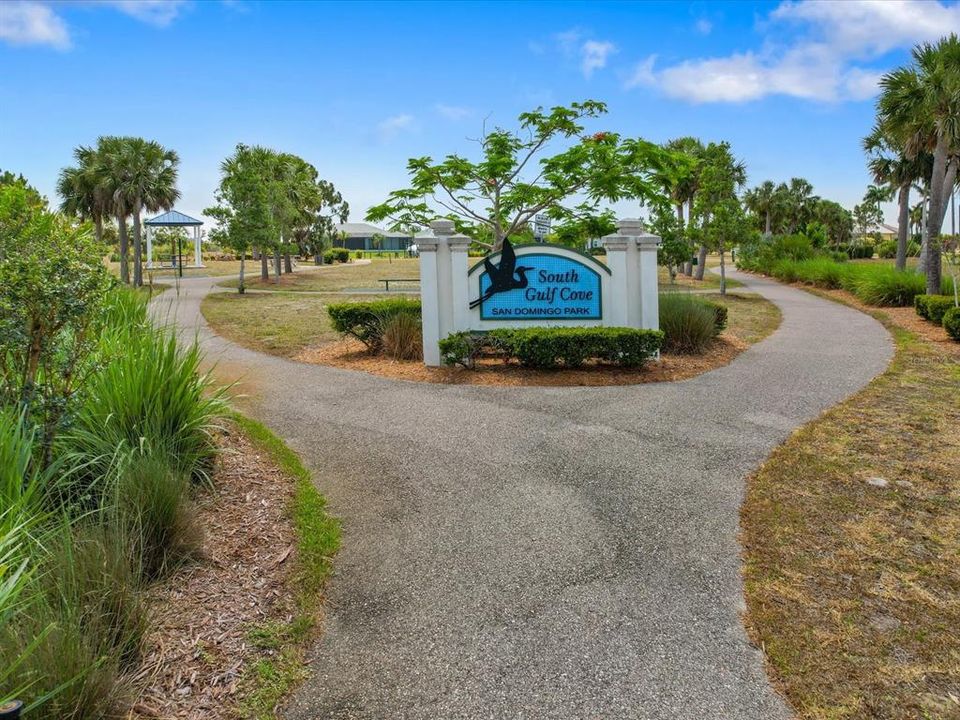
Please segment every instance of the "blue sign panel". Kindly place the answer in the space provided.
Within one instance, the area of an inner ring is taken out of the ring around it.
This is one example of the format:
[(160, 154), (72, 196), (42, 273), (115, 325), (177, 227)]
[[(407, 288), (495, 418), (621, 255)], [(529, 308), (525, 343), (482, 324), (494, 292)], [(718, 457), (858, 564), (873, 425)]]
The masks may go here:
[(489, 266), (479, 277), (480, 289), (479, 307), (481, 320), (575, 320), (602, 319), (601, 280), (599, 273), (585, 263), (569, 257), (545, 253), (531, 253), (516, 256), (513, 273), (506, 283), (498, 277), (499, 287), (493, 287)]

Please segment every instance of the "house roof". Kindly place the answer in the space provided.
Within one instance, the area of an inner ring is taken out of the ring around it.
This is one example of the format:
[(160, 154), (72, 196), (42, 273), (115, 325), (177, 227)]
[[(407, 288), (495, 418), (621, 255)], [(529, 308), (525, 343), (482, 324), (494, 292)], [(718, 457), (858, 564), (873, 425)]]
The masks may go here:
[(880, 223), (878, 224), (871, 224), (867, 230), (867, 234), (897, 234), (898, 230), (897, 226), (892, 226), (885, 223)]
[(200, 220), (196, 219), (174, 210), (144, 221), (146, 225), (155, 226), (199, 226), (204, 223)]
[(410, 238), (411, 234), (407, 233), (385, 230), (367, 223), (341, 223), (336, 225), (337, 232), (346, 232), (348, 237), (370, 237), (375, 234), (379, 234), (386, 238)]

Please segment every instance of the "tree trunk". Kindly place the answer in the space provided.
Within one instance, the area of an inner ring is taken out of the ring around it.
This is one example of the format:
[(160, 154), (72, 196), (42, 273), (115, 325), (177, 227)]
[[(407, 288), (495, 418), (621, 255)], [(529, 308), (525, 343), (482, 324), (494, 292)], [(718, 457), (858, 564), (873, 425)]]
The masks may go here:
[(129, 274), (129, 245), (125, 220), (126, 215), (122, 209), (118, 209), (116, 216), (118, 223), (119, 248), (120, 262), (120, 277), (122, 283), (129, 284), (130, 279)]
[(949, 147), (948, 139), (944, 133), (940, 133), (934, 152), (934, 160), (930, 191), (930, 197), (926, 234), (927, 243), (925, 268), (927, 283), (927, 294), (938, 294), (940, 289), (941, 271), (941, 257), (939, 236), (943, 221), (945, 204), (944, 199), (944, 185), (947, 178), (948, 164), (947, 154)]
[(702, 281), (704, 277), (706, 259), (708, 251), (706, 245), (701, 245), (698, 254), (698, 264), (695, 277), (695, 280)]
[(260, 256), (261, 254), (258, 247), (253, 247), (252, 250), (252, 258), (255, 262), (260, 260)]
[(142, 270), (142, 238), (140, 216), (140, 205), (139, 200), (134, 208), (133, 217), (134, 243), (134, 250), (133, 254), (134, 258), (134, 278), (133, 283), (135, 287), (141, 287), (143, 283)]
[(901, 185), (898, 198), (899, 204), (898, 229), (898, 237), (896, 259), (896, 269), (901, 270), (905, 269), (906, 258), (909, 234), (909, 202), (910, 182), (906, 182)]
[(725, 297), (726, 293), (725, 263), (725, 253), (724, 248), (725, 247), (721, 246), (720, 251), (720, 271), (721, 278), (720, 287), (720, 294)]
[(269, 278), (268, 262), (266, 254), (262, 251), (258, 251), (259, 258), (261, 267), (261, 280), (266, 282)]
[(768, 238), (771, 234), (771, 214), (768, 208), (765, 214), (765, 234)]
[(239, 277), (238, 290), (239, 294), (245, 294), (245, 250), (240, 256), (240, 264)]
[(279, 282), (281, 273), (281, 254), (279, 248), (274, 249), (274, 274), (275, 272), (274, 282)]
[(284, 272), (288, 273), (292, 273), (292, 266), (291, 253), (287, 251), (284, 255)]
[(97, 241), (98, 245), (102, 245), (103, 239), (103, 218), (101, 214), (97, 213), (94, 218), (94, 225), (95, 237)]

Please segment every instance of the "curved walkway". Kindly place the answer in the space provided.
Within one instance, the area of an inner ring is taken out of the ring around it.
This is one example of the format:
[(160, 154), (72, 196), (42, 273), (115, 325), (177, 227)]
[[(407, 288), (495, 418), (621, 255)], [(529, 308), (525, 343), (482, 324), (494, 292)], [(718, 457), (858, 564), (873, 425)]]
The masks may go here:
[(312, 674), (286, 709), (289, 720), (332, 718), (666, 718), (766, 720), (790, 715), (765, 678), (760, 652), (749, 644), (739, 618), (743, 606), (737, 531), (745, 478), (790, 431), (855, 391), (884, 369), (892, 355), (892, 342), (880, 324), (860, 312), (767, 280), (737, 274), (750, 288), (778, 304), (784, 315), (780, 329), (724, 367), (684, 382), (601, 388), (502, 388), (417, 384), (289, 361), (249, 351), (211, 334), (199, 316), (199, 302), (213, 284), (198, 279), (160, 297), (159, 310), (173, 298), (180, 327), (197, 328), (210, 356), (249, 373), (257, 383), (250, 410), (300, 451), (344, 526), (343, 545), (329, 589), (326, 629), (312, 657)]

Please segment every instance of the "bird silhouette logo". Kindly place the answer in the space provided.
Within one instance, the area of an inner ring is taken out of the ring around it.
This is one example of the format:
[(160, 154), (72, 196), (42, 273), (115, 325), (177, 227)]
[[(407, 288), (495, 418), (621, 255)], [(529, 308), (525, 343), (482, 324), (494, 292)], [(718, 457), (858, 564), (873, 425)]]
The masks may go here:
[(485, 269), (491, 283), (486, 291), (482, 292), (480, 297), (470, 302), (469, 307), (474, 308), (495, 295), (512, 290), (526, 288), (529, 282), (525, 272), (532, 272), (535, 268), (516, 265), (516, 257), (513, 247), (508, 238), (505, 238), (501, 249), (499, 266), (495, 266), (488, 255), (484, 260)]

